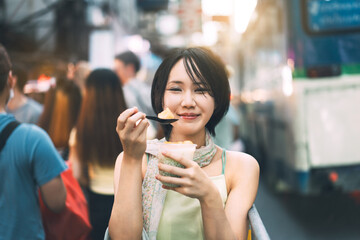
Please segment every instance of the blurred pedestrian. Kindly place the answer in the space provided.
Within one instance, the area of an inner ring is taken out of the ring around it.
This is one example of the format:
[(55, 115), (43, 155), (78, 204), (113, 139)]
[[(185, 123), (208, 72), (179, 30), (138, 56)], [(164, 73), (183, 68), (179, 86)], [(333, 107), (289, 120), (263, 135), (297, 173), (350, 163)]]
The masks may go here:
[(103, 239), (104, 235), (110, 216), (114, 199), (113, 174), (116, 157), (122, 150), (122, 146), (115, 130), (117, 116), (126, 109), (126, 106), (121, 85), (117, 76), (113, 71), (106, 69), (96, 69), (90, 73), (86, 81), (85, 88), (85, 93), (78, 122), (75, 129), (72, 132), (70, 142), (70, 162), (72, 163), (74, 175), (83, 187), (87, 189), (88, 193), (90, 220), (93, 228), (92, 235), (92, 240)]
[[(244, 150), (244, 146), (241, 139), (239, 135), (240, 119), (239, 114), (232, 100), (230, 100), (229, 108), (226, 114), (217, 125), (215, 129), (214, 143), (221, 147), (229, 150), (243, 152)], [(226, 64), (226, 69), (230, 85), (231, 85), (231, 80), (233, 80), (234, 71), (232, 67)]]
[(242, 142), (239, 137), (239, 133), (240, 119), (236, 110), (235, 107), (230, 104), (229, 106), (229, 110), (228, 111), (224, 117), (215, 128), (216, 135), (214, 138), (214, 142), (221, 147), (231, 150), (242, 151), (244, 151), (243, 145), (238, 145), (242, 143)]
[(43, 110), (43, 106), (39, 103), (31, 98), (27, 97), (24, 93), (24, 87), (28, 80), (27, 72), (23, 66), (18, 65), (14, 65), (12, 69), (12, 76), (15, 86), (13, 89), (13, 97), (9, 101), (6, 108), (6, 112), (13, 114), (18, 121), (26, 123), (31, 123), (36, 124)]
[[(154, 116), (154, 112), (151, 105), (151, 87), (144, 82), (136, 78), (136, 73), (140, 70), (141, 64), (139, 57), (131, 51), (126, 51), (115, 56), (114, 65), (115, 71), (118, 76), (120, 80), (122, 85), (126, 103), (128, 107), (138, 107), (139, 111), (143, 112), (147, 115)], [(152, 138), (156, 136), (157, 123), (151, 123), (152, 128), (148, 128), (148, 137)]]
[[(41, 129), (35, 125), (23, 123), (16, 127), (8, 138), (5, 145), (0, 152), (0, 239), (45, 239), (39, 204), (38, 188), (39, 189), (43, 200), (48, 208), (55, 212), (59, 212), (65, 207), (66, 191), (60, 175), (66, 168), (66, 166), (57, 152), (47, 134)], [(0, 44), (0, 130), (1, 135), (15, 119), (13, 115), (5, 113), (5, 106), (10, 96), (10, 92), (14, 85), (14, 78), (11, 77), (11, 64), (5, 49)]]
[(44, 111), (40, 117), (38, 125), (44, 129), (48, 133), (56, 148), (63, 158), (64, 160), (68, 160), (69, 148), (68, 144), (71, 130), (76, 124), (78, 117), (81, 104), (81, 95), (79, 87), (72, 81), (64, 79), (59, 79), (55, 88), (49, 90), (45, 97), (44, 106)]

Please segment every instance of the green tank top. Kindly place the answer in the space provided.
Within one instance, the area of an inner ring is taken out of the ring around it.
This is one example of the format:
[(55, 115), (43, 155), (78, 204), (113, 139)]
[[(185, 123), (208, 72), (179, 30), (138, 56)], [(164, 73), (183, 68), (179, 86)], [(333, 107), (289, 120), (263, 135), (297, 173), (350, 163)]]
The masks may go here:
[[(198, 199), (190, 198), (174, 191), (168, 191), (164, 203), (163, 210), (158, 229), (157, 240), (175, 240), (192, 239), (190, 240), (204, 239), (203, 225), (200, 204)], [(218, 188), (224, 207), (227, 199), (227, 190), (225, 176), (226, 155), (225, 150), (223, 150), (222, 159), (222, 174), (217, 176), (211, 177), (210, 178), (216, 186)]]

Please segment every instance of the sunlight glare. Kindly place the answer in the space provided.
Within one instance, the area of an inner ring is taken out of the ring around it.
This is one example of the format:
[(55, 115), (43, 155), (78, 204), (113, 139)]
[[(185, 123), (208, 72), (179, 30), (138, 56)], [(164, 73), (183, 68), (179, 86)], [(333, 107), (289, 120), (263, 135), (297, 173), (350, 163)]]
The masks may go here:
[(234, 23), (236, 32), (240, 33), (244, 33), (245, 32), (250, 20), (254, 10), (257, 4), (257, 0), (235, 0), (234, 19)]
[(212, 16), (218, 15), (219, 16), (228, 16), (232, 14), (233, 4), (233, 0), (220, 0), (222, 1), (216, 0), (202, 0), (202, 7), (203, 13), (207, 15)]

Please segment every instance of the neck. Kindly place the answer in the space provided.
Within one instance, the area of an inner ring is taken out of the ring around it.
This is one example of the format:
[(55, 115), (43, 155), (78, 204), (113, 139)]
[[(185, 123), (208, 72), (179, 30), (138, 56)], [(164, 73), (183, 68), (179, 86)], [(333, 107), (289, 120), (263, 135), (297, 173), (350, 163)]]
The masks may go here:
[(131, 79), (132, 78), (127, 78), (123, 80), (122, 81), (123, 86), (129, 83)]
[[(6, 113), (6, 109), (5, 108), (6, 104), (0, 104), (0, 113)], [(1, 102), (3, 102), (2, 100)]]
[(1, 94), (0, 92), (0, 113), (4, 113), (7, 111), (5, 110), (7, 99), (8, 99), (8, 95), (5, 93), (5, 89)]
[(27, 97), (19, 91), (16, 88), (14, 91), (14, 97), (9, 101), (7, 105), (8, 109), (13, 110), (18, 108), (25, 104), (27, 100)]

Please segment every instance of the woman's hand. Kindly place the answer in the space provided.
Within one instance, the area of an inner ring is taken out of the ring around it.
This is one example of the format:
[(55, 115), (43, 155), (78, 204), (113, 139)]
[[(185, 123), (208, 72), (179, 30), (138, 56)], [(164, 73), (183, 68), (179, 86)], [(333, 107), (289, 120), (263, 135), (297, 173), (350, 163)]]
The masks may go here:
[(125, 111), (121, 113), (117, 120), (117, 125), (116, 130), (118, 134), (123, 147), (124, 156), (127, 158), (136, 159), (142, 159), (143, 156), (146, 149), (146, 138), (147, 128), (149, 125), (149, 121), (144, 117), (147, 116), (143, 113), (138, 111), (136, 107), (125, 110)]
[(185, 166), (185, 168), (181, 168), (161, 163), (158, 164), (159, 170), (163, 171), (180, 176), (180, 178), (167, 176), (157, 175), (155, 178), (163, 183), (168, 183), (172, 184), (179, 185), (179, 187), (170, 187), (163, 185), (163, 188), (170, 190), (173, 190), (189, 197), (199, 199), (200, 201), (204, 200), (208, 197), (211, 197), (213, 193), (219, 194), (217, 189), (211, 180), (207, 175), (200, 167), (197, 163), (192, 160), (182, 157), (170, 152), (162, 152), (163, 155), (172, 159), (176, 161)]

